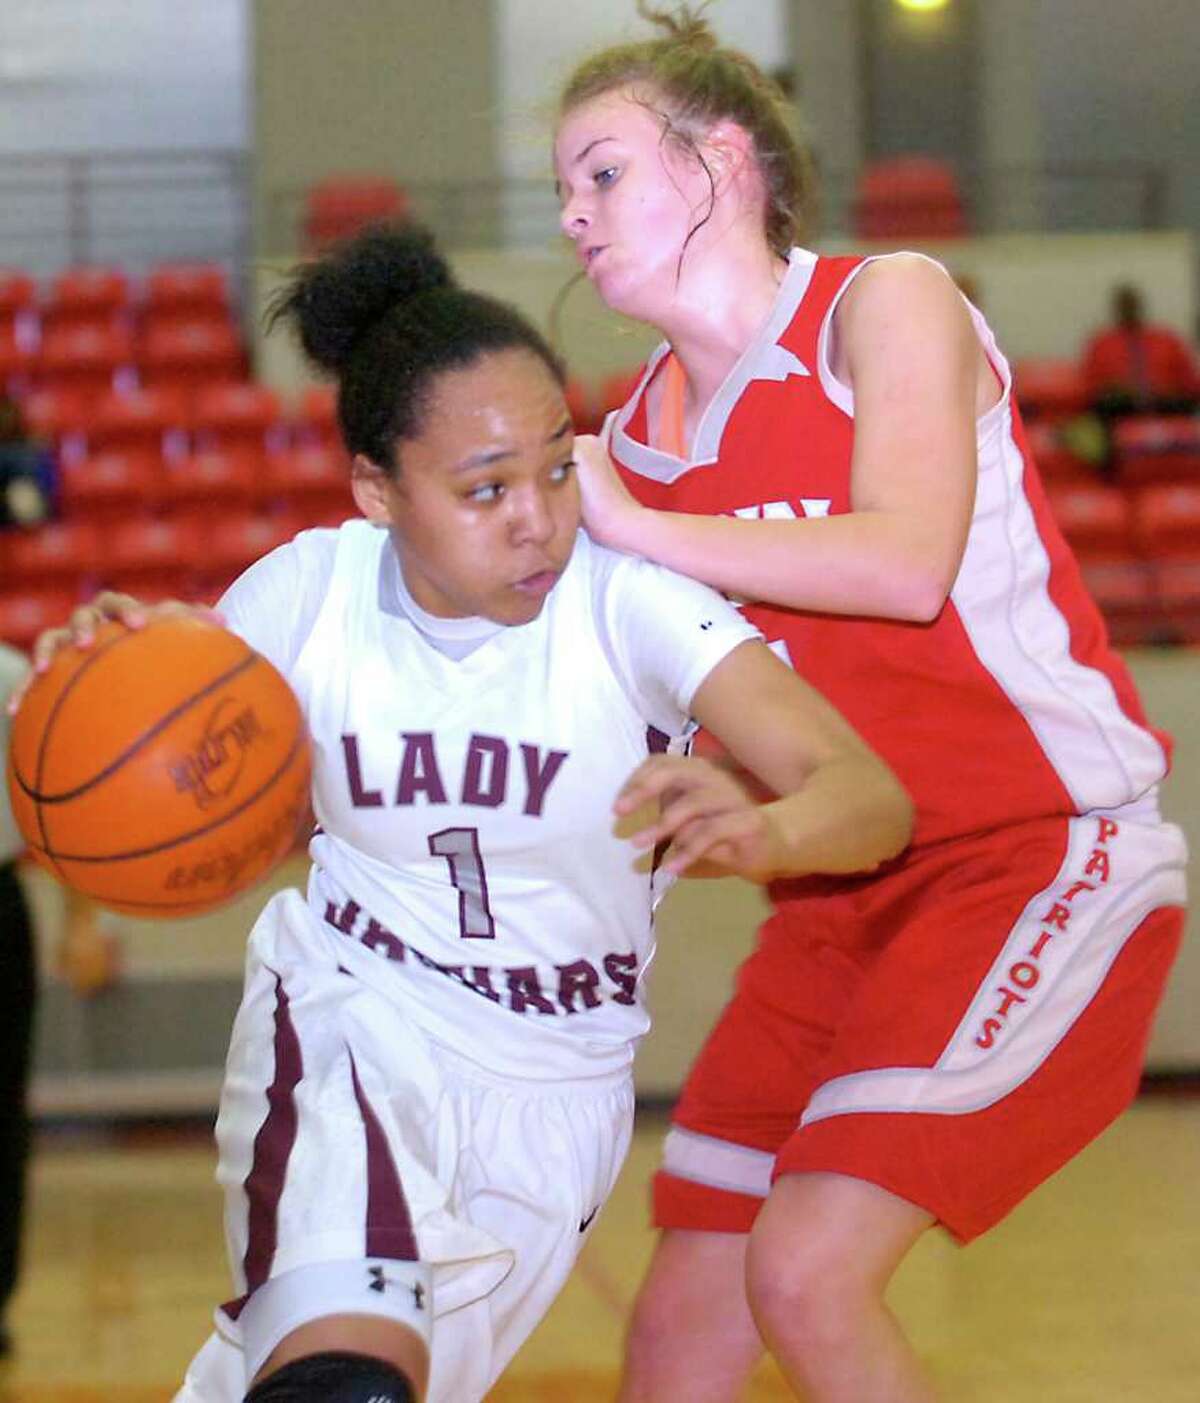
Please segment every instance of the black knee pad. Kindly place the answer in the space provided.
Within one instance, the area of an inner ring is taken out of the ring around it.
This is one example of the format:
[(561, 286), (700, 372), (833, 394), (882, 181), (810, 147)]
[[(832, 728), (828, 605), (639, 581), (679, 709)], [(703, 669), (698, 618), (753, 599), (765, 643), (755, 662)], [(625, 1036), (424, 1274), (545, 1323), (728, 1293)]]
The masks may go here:
[(284, 1366), (253, 1387), (245, 1396), (244, 1403), (417, 1403), (417, 1394), (406, 1377), (385, 1361), (368, 1356), (346, 1352), (324, 1352), (298, 1359)]

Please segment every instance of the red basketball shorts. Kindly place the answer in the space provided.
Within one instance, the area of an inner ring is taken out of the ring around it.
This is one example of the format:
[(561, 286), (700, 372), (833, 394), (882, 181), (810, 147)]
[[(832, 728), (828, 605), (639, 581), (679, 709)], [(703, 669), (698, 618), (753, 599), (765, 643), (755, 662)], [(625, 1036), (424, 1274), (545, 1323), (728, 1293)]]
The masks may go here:
[(1186, 847), (1180, 830), (1168, 824), (1095, 815), (1043, 821), (941, 844), (903, 859), (880, 876), (817, 883), (777, 909), (739, 973), (735, 993), (697, 1059), (677, 1106), (655, 1184), (655, 1221), (660, 1227), (748, 1232), (774, 1178), (793, 1172), (828, 1171), (863, 1178), (925, 1208), (963, 1242), (985, 1231), (1106, 1127), (1129, 1104), (1138, 1085), (1151, 1024), (1182, 934)]

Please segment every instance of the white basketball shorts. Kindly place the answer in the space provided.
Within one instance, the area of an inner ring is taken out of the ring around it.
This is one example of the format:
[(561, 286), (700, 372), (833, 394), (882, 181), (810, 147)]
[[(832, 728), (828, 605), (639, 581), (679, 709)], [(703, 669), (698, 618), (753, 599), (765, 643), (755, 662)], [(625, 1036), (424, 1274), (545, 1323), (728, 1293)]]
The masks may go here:
[(465, 990), (462, 1049), (434, 1044), (396, 1000), (363, 983), (338, 964), (336, 941), (294, 890), (272, 897), (251, 934), (243, 999), (234, 1025), (217, 1127), (219, 1181), (224, 1189), (227, 1246), (235, 1277), (235, 1298), (216, 1311), (216, 1331), (193, 1361), (175, 1403), (240, 1403), (256, 1372), (283, 1337), (307, 1321), (331, 1314), (364, 1313), (396, 1318), (427, 1336), (432, 1351), (428, 1403), (470, 1403), (483, 1397), (560, 1291), (596, 1214), (609, 1195), (627, 1151), (634, 1107), (629, 1071), (584, 1081), (529, 1083), (493, 1077), (471, 1057), (470, 1016), (474, 996)]

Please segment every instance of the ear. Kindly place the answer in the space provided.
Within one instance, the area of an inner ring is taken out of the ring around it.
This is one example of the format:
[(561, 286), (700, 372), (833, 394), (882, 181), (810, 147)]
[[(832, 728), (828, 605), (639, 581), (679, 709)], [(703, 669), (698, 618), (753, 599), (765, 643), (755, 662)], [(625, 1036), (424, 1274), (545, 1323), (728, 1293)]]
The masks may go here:
[(715, 183), (718, 189), (723, 189), (754, 165), (755, 158), (752, 138), (741, 125), (731, 120), (724, 119), (714, 124), (705, 137), (703, 145), (704, 154)]
[(386, 472), (363, 455), (355, 454), (351, 468), (351, 484), (354, 500), (363, 516), (374, 523), (387, 525), (391, 523), (389, 491), (391, 480)]

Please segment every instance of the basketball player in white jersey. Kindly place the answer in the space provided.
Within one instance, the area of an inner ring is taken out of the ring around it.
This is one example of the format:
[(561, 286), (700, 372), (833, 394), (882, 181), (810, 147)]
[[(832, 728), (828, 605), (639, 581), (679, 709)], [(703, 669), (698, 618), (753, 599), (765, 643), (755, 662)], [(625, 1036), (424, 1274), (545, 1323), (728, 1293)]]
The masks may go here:
[[(480, 1400), (558, 1292), (622, 1165), (631, 1127), (633, 1048), (647, 1028), (643, 979), (653, 952), (654, 850), (666, 877), (700, 863), (763, 881), (782, 872), (847, 872), (880, 863), (907, 841), (909, 802), (887, 769), (714, 592), (650, 564), (597, 547), (581, 534), (561, 367), (536, 332), (507, 307), (458, 289), (425, 235), (398, 230), (372, 232), (299, 273), (282, 304), (313, 360), (338, 374), (340, 427), (354, 459), (354, 495), (366, 519), (303, 534), (250, 568), (219, 604), (228, 625), (279, 666), (300, 697), (313, 737), (315, 833), (307, 898), (288, 890), (270, 901), (251, 934), (243, 1001), (234, 1028), (217, 1130), (234, 1289), (178, 1395), (179, 1403), (387, 1403)], [(695, 717), (781, 799), (757, 806), (725, 771), (663, 750)], [(37, 648), (39, 666), (67, 637), (84, 643), (100, 609), (139, 622), (133, 601), (105, 596)]]

